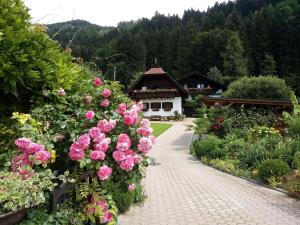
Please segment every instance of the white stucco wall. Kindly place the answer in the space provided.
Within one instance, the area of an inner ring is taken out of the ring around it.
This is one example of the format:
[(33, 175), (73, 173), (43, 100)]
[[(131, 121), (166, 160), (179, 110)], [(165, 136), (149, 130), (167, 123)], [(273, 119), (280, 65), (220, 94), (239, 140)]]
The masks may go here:
[(143, 112), (145, 117), (156, 116), (163, 116), (161, 117), (173, 116), (175, 115), (174, 112), (177, 111), (181, 114), (182, 114), (182, 98), (180, 97), (174, 97), (176, 98), (171, 98), (153, 99), (142, 99), (142, 102), (146, 103), (157, 102), (173, 102), (173, 109), (170, 111), (163, 111), (165, 110), (161, 108), (159, 111), (152, 111), (150, 108), (147, 112)]

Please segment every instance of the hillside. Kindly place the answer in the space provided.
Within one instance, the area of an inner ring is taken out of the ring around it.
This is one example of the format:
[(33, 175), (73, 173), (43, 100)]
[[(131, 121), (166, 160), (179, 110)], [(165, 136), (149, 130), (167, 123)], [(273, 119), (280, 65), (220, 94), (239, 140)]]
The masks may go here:
[[(141, 19), (137, 21), (123, 22), (115, 28), (102, 27), (84, 22), (77, 24), (73, 22), (49, 25), (49, 32), (50, 36), (59, 31), (53, 38), (59, 41), (64, 48), (77, 31), (77, 34), (70, 45), (75, 56), (80, 56), (87, 61), (94, 61), (104, 71), (108, 78), (111, 78), (113, 66), (117, 66), (117, 79), (128, 85), (136, 73), (150, 67), (157, 57), (158, 64), (175, 77), (178, 77), (195, 70), (206, 75), (210, 69), (215, 66), (223, 73), (223, 80), (230, 80), (243, 75), (261, 75), (274, 74), (284, 78), (295, 90), (300, 84), (300, 78), (298, 74), (300, 70), (300, 0), (236, 0), (238, 1), (218, 4), (204, 12), (191, 9), (185, 11), (182, 18), (175, 15), (167, 16), (157, 13), (150, 19)], [(117, 53), (126, 54), (127, 57), (117, 57), (113, 59), (105, 60), (104, 58)], [(300, 93), (300, 89), (296, 93)]]

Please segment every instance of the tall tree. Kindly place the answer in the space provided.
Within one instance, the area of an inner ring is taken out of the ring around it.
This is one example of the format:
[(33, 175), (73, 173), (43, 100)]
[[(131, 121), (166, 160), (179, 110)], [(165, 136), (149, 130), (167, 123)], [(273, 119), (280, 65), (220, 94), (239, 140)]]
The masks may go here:
[(247, 75), (247, 71), (246, 60), (244, 57), (244, 52), (242, 44), (240, 39), (238, 33), (235, 32), (230, 35), (224, 52), (223, 55), (224, 63), (223, 61), (224, 70), (224, 74), (227, 76), (243, 76)]
[(264, 59), (261, 64), (260, 73), (262, 75), (275, 75), (277, 74), (276, 69), (276, 62), (273, 57), (272, 55), (266, 54)]
[(222, 78), (222, 74), (219, 69), (215, 66), (210, 68), (208, 73), (207, 76), (209, 78), (212, 80), (219, 82), (220, 82)]

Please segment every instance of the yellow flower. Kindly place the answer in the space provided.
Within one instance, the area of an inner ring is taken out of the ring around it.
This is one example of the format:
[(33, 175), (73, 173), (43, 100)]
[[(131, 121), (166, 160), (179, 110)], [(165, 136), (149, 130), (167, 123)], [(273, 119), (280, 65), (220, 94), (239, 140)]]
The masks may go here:
[(55, 162), (56, 156), (56, 151), (55, 150), (51, 150), (50, 153), (51, 156), (50, 159), (52, 163)]

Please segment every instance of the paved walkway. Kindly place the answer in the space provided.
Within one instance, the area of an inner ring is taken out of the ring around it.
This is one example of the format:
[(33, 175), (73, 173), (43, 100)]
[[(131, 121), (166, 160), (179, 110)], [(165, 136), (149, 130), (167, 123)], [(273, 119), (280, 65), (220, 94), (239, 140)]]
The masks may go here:
[(217, 224), (232, 225), (236, 224), (263, 225), (293, 225), (300, 224), (300, 202), (285, 195), (277, 191), (260, 186), (239, 178), (226, 174), (204, 165), (190, 155), (188, 151), (188, 145), (191, 139), (192, 135), (191, 131), (186, 131), (185, 123), (190, 123), (191, 121), (176, 123), (167, 131), (159, 137), (157, 143), (153, 149), (151, 155), (162, 165), (150, 166), (147, 170), (147, 176), (145, 182), (146, 190), (148, 197), (143, 207), (133, 207), (127, 214), (120, 216), (119, 225), (213, 225)]

